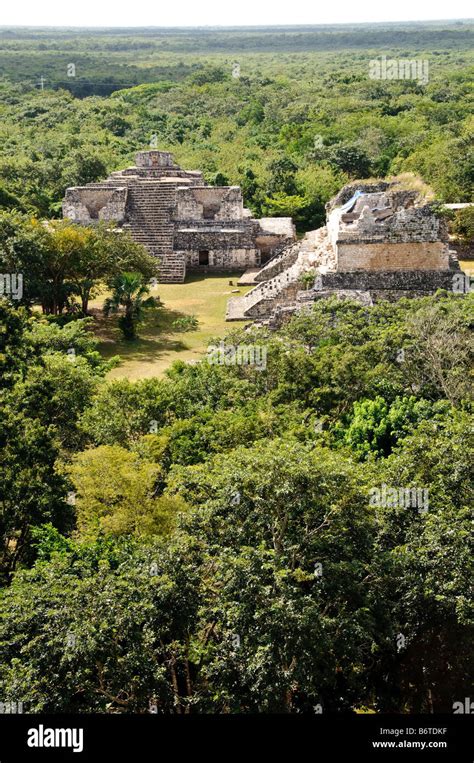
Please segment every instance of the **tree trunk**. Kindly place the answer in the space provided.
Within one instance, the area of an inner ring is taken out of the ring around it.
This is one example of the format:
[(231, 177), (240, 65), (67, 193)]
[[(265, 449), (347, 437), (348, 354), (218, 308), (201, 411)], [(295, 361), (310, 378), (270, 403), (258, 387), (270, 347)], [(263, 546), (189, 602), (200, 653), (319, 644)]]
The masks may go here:
[(81, 306), (82, 312), (84, 316), (87, 315), (90, 290), (86, 289), (83, 293), (81, 299)]

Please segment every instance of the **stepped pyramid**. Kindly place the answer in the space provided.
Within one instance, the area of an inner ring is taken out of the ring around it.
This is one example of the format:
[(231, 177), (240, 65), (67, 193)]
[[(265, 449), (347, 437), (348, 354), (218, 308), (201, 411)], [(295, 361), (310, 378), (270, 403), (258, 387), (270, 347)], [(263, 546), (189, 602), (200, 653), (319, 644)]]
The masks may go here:
[(295, 232), (291, 218), (254, 219), (244, 205), (239, 186), (207, 186), (201, 172), (183, 170), (177, 165), (169, 152), (153, 150), (137, 152), (135, 166), (111, 174), (105, 181), (67, 189), (63, 204), (63, 216), (78, 224), (89, 225), (102, 221), (112, 221), (120, 230), (129, 231), (134, 240), (144, 245), (157, 260), (160, 282), (183, 283), (187, 271), (208, 272), (235, 272), (262, 265), (283, 245), (295, 240)]

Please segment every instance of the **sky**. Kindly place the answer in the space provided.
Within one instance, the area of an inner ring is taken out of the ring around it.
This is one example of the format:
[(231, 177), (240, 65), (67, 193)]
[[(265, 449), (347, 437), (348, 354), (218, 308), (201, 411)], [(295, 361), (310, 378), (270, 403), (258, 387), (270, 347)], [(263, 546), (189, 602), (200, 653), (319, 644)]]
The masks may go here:
[(0, 15), (0, 26), (18, 25), (23, 26), (195, 26), (230, 26), (350, 23), (472, 18), (474, 14), (472, 0), (387, 0), (336, 0), (332, 2), (313, 0), (174, 0), (131, 0), (34, 0), (3, 0)]

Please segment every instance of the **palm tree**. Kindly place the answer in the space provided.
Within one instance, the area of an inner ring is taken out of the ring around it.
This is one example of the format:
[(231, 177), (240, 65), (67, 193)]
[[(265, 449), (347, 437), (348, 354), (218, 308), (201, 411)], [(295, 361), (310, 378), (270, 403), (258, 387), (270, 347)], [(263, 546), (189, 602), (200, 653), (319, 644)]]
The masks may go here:
[(107, 317), (110, 313), (117, 313), (120, 308), (124, 308), (124, 315), (121, 316), (118, 322), (119, 326), (123, 333), (125, 339), (132, 340), (136, 338), (136, 324), (143, 318), (143, 310), (150, 307), (156, 306), (157, 302), (154, 297), (145, 298), (149, 293), (149, 287), (143, 283), (143, 276), (139, 273), (133, 273), (127, 272), (117, 276), (114, 281), (112, 296), (106, 299), (104, 306), (104, 313)]

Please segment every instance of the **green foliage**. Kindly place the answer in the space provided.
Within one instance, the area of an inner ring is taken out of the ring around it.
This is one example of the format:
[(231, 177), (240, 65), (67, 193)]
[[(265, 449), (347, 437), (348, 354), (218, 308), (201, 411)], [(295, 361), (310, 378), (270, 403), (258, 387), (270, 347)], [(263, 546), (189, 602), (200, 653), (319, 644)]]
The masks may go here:
[(313, 270), (309, 270), (300, 276), (299, 281), (306, 290), (310, 289), (314, 283), (315, 278), (317, 273)]
[(154, 297), (149, 297), (145, 298), (149, 291), (149, 287), (144, 284), (141, 273), (126, 272), (114, 278), (113, 284), (113, 295), (104, 302), (104, 313), (107, 317), (110, 313), (117, 313), (121, 307), (124, 309), (124, 314), (120, 316), (118, 324), (123, 333), (125, 339), (132, 340), (136, 338), (136, 325), (142, 320), (144, 311), (148, 308), (155, 307), (157, 303)]
[(474, 205), (457, 210), (451, 227), (453, 234), (465, 243), (472, 243), (474, 239)]
[(155, 497), (155, 488), (160, 472), (159, 468), (151, 462), (141, 458), (118, 446), (101, 446), (76, 455), (68, 471), (74, 486), (76, 497), (77, 525), (80, 536), (86, 539), (94, 539), (102, 535), (135, 535), (140, 536), (168, 534), (172, 528), (178, 511), (185, 511), (185, 505), (179, 498)]
[(6, 299), (0, 299), (0, 388), (9, 387), (12, 385), (19, 374), (26, 360), (28, 349), (23, 340), (24, 333), (29, 321), (25, 308), (13, 309)]
[(78, 356), (84, 357), (88, 363), (98, 374), (103, 375), (111, 367), (109, 363), (103, 361), (96, 349), (97, 342), (90, 330), (92, 319), (77, 319), (63, 324), (50, 320), (45, 320), (33, 315), (33, 319), (29, 322), (25, 338), (32, 351), (39, 357), (49, 355), (53, 353), (66, 353), (72, 363)]
[(32, 534), (35, 527), (49, 522), (64, 531), (73, 529), (74, 519), (72, 509), (66, 502), (68, 488), (60, 462), (71, 451), (85, 446), (85, 438), (78, 422), (85, 409), (90, 406), (101, 378), (109, 366), (103, 363), (96, 351), (94, 338), (85, 332), (82, 322), (61, 327), (49, 324), (41, 318), (28, 318), (24, 308), (15, 308), (0, 301), (0, 334), (3, 363), (0, 402), (0, 455), (2, 478), (0, 492), (0, 573), (5, 580), (20, 565), (31, 562), (35, 554)]
[(65, 502), (66, 484), (55, 468), (59, 453), (53, 427), (37, 418), (30, 419), (2, 401), (0, 423), (0, 466), (2, 473), (0, 493), (0, 533), (1, 537), (0, 560), (0, 573), (3, 583), (20, 563), (31, 562), (32, 556), (30, 528), (51, 521), (64, 532), (71, 528), (72, 520), (71, 512)]
[(389, 456), (397, 442), (412, 431), (414, 427), (421, 419), (434, 418), (437, 412), (441, 413), (441, 418), (447, 414), (450, 407), (441, 401), (433, 405), (424, 399), (417, 400), (414, 396), (398, 398), (389, 406), (383, 397), (378, 396), (371, 400), (362, 400), (353, 404), (354, 413), (350, 423), (345, 432), (344, 441), (354, 452), (359, 454), (362, 459), (372, 453), (377, 456)]
[[(366, 307), (349, 301), (323, 300), (275, 333), (258, 330), (232, 332), (227, 341), (264, 343), (268, 350), (267, 368), (176, 364), (164, 380), (102, 383), (89, 338), (79, 324), (45, 326), (10, 307), (5, 317), (17, 319), (12, 348), (15, 357), (2, 411), (3, 463), (6, 475), (2, 496), (3, 578), (11, 584), (0, 599), (0, 639), (6, 657), (0, 672), (0, 692), (30, 701), (32, 710), (95, 712), (146, 712), (152, 704), (162, 712), (313, 712), (318, 705), (334, 712), (364, 707), (376, 711), (450, 711), (454, 696), (464, 696), (471, 666), (472, 614), (469, 602), (470, 562), (468, 547), (472, 482), (468, 472), (471, 419), (466, 380), (471, 360), (465, 350), (472, 297), (441, 296)], [(424, 508), (398, 503), (373, 506), (370, 492), (383, 486), (427, 489)], [(70, 340), (77, 347), (79, 367), (64, 359), (62, 349)], [(67, 489), (75, 495), (73, 506), (64, 502)], [(17, 434), (27, 432), (27, 446)]]
[(187, 315), (176, 319), (173, 321), (172, 326), (173, 330), (176, 331), (185, 332), (195, 330), (198, 328), (199, 322), (196, 316), (192, 315)]
[(163, 426), (168, 420), (170, 410), (173, 404), (173, 397), (171, 387), (161, 380), (152, 378), (135, 383), (124, 380), (117, 380), (101, 387), (94, 401), (94, 405), (85, 411), (82, 421), (83, 428), (95, 444), (129, 444), (150, 431), (151, 424), (156, 422), (157, 427)]
[(44, 224), (28, 216), (13, 212), (0, 214), (0, 266), (7, 272), (18, 272), (24, 274), (24, 292), (23, 299), (26, 304), (40, 303), (44, 313), (56, 316), (73, 310), (75, 295), (81, 299), (80, 309), (83, 315), (87, 315), (89, 299), (98, 294), (105, 283), (110, 283), (124, 271), (134, 268), (145, 278), (149, 278), (156, 273), (156, 263), (143, 247), (135, 243), (127, 233), (119, 235), (105, 225), (87, 227), (71, 224), (68, 220)]
[[(109, 172), (131, 164), (135, 151), (155, 145), (174, 152), (181, 165), (202, 169), (208, 181), (242, 183), (246, 205), (259, 214), (263, 200), (276, 194), (305, 199), (306, 210), (297, 219), (298, 229), (306, 230), (323, 220), (320, 208), (333, 194), (322, 184), (316, 190), (310, 174), (331, 173), (340, 187), (348, 177), (384, 176), (410, 171), (420, 174), (443, 202), (472, 201), (472, 128), (470, 83), (472, 79), (472, 22), (401, 25), (270, 30), (211, 30), (162, 31), (130, 30), (125, 34), (110, 30), (75, 32), (65, 31), (9, 30), (2, 38), (2, 139), (0, 143), (0, 183), (6, 209), (33, 210), (37, 217), (59, 217), (65, 188), (105, 178)], [(373, 81), (367, 71), (375, 50), (384, 50), (387, 57), (427, 58), (435, 51), (436, 59), (425, 87), (411, 80)], [(69, 58), (57, 48), (66, 44), (76, 63), (77, 77), (65, 76)], [(45, 72), (45, 90), (37, 90), (38, 72)], [(232, 77), (233, 61), (240, 64), (240, 78)], [(270, 215), (279, 211), (268, 206)]]
[(342, 144), (330, 149), (328, 153), (328, 161), (338, 169), (346, 173), (350, 178), (365, 178), (370, 176), (371, 172), (371, 168), (369, 159), (365, 152), (357, 146), (347, 145)]
[[(1, 686), (10, 696), (24, 697), (29, 712), (54, 712), (61, 708), (70, 712), (147, 712), (153, 704), (162, 712), (175, 712), (180, 703), (181, 683), (185, 681), (183, 666), (187, 640), (196, 622), (201, 596), (197, 568), (198, 556), (192, 549), (168, 553), (159, 546), (141, 549), (129, 544), (116, 547), (102, 544), (76, 544), (70, 554), (53, 553), (51, 562), (39, 562), (34, 569), (19, 574), (12, 586), (1, 599), (0, 640), (4, 657)], [(18, 616), (8, 621), (2, 616), (12, 606)], [(169, 677), (179, 674), (179, 684), (174, 689)]]
[(0, 208), (7, 209), (7, 210), (16, 209), (22, 210), (22, 204), (20, 200), (16, 196), (5, 189), (0, 187)]
[[(156, 32), (99, 30), (54, 32), (77, 52), (78, 79), (64, 84), (57, 41), (49, 30), (14, 30), (4, 40), (0, 164), (0, 271), (25, 273), (23, 306), (0, 300), (0, 649), (0, 695), (24, 700), (28, 712), (148, 712), (152, 705), (161, 713), (314, 712), (318, 706), (328, 711), (451, 712), (453, 699), (468, 696), (472, 662), (473, 613), (469, 594), (472, 572), (469, 544), (472, 504), (472, 295), (445, 295), (366, 306), (347, 300), (322, 300), (274, 333), (264, 328), (231, 331), (225, 342), (265, 346), (267, 367), (175, 363), (164, 379), (108, 381), (91, 332), (92, 320), (76, 319), (105, 285), (114, 291), (106, 307), (121, 314), (123, 332), (131, 338), (144, 307), (156, 263), (124, 233), (38, 219), (58, 216), (65, 187), (92, 181), (131, 163), (135, 151), (155, 142), (184, 166), (202, 169), (208, 182), (242, 185), (245, 202), (256, 214), (292, 215), (301, 231), (324, 224), (326, 202), (350, 177), (415, 172), (431, 185), (439, 202), (472, 200), (472, 120), (469, 103), (472, 24), (464, 24), (286, 30)], [(436, 49), (437, 63), (428, 86), (409, 81), (371, 82), (366, 69), (375, 49), (418, 58)], [(423, 508), (398, 501), (374, 505), (369, 496), (381, 488), (427, 490)], [(456, 213), (451, 232), (466, 244), (472, 235), (471, 209)], [(47, 82), (44, 92), (10, 80), (13, 70), (29, 82), (44, 70)], [(229, 53), (240, 66), (240, 77), (233, 78)], [(176, 325), (183, 330), (195, 326), (188, 315)], [(47, 317), (27, 311), (39, 303)]]
[(223, 82), (226, 78), (226, 73), (221, 67), (212, 65), (203, 66), (203, 67), (191, 76), (189, 81), (192, 85), (201, 86), (209, 84)]

